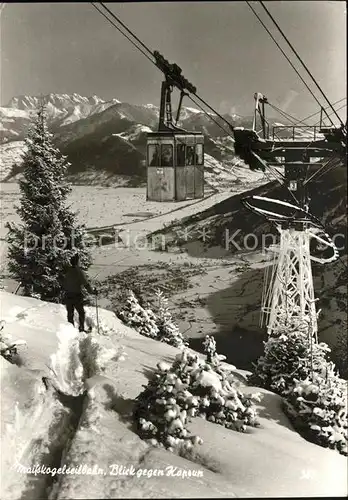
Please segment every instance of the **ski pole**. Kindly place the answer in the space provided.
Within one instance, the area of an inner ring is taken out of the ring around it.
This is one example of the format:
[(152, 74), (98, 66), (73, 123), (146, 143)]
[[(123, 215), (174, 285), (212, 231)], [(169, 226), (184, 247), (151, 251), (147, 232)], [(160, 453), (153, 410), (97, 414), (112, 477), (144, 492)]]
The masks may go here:
[(97, 324), (97, 328), (98, 334), (100, 333), (99, 330), (99, 320), (98, 305), (98, 295), (96, 292), (96, 314)]

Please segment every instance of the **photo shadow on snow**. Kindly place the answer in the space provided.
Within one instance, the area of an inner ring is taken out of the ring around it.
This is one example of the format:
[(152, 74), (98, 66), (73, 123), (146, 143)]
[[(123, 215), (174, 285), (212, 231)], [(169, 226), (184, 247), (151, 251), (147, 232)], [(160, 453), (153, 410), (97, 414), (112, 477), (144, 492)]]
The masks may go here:
[[(148, 350), (141, 349), (138, 344), (140, 344), (144, 345), (143, 340), (148, 338), (139, 334), (139, 341), (136, 345), (136, 341), (132, 341), (132, 346), (136, 347), (136, 352), (145, 354), (146, 356), (153, 355), (154, 359), (154, 364), (151, 370), (155, 370), (158, 359), (157, 354)], [(164, 361), (171, 364), (174, 360), (175, 356), (175, 352), (172, 356), (166, 356), (161, 355), (161, 361)], [(163, 342), (163, 346), (167, 346), (169, 344), (167, 344)], [(154, 340), (154, 342), (158, 343), (158, 340)]]
[(139, 373), (143, 374), (146, 378), (147, 380), (151, 380), (153, 379), (156, 368), (157, 367), (153, 366), (142, 365), (143, 368), (140, 370), (135, 370)]
[(262, 391), (262, 399), (258, 405), (257, 412), (259, 417), (278, 424), (296, 433), (290, 421), (286, 415), (283, 410), (283, 403), (282, 398), (278, 395), (267, 391), (267, 392)]
[(110, 384), (106, 383), (102, 386), (108, 396), (108, 400), (104, 404), (104, 408), (107, 410), (111, 410), (116, 411), (120, 417), (121, 421), (125, 423), (132, 423), (133, 417), (132, 418), (134, 404), (134, 400), (130, 399), (126, 399), (116, 393), (115, 388)]
[[(267, 337), (265, 331), (258, 326), (258, 320), (260, 312), (262, 288), (263, 269), (251, 269), (241, 275), (239, 279), (228, 288), (214, 292), (206, 297), (206, 306), (209, 311), (218, 330), (213, 333), (216, 342), (217, 352), (226, 356), (226, 362), (234, 365), (240, 369), (252, 371), (252, 364), (265, 352), (263, 343)], [(190, 347), (203, 353), (203, 338), (190, 338)], [(248, 326), (247, 315), (251, 315), (249, 324), (256, 326)]]

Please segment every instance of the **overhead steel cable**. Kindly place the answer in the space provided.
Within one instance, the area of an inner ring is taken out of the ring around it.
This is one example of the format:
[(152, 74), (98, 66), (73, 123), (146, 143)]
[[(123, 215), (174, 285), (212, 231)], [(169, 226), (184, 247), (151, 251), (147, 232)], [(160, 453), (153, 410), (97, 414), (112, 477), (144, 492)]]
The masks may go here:
[(232, 124), (227, 120), (219, 113), (206, 102), (206, 101), (196, 94), (193, 95), (198, 99), (215, 114), (229, 126), (232, 131), (234, 130), (234, 128)]
[[(162, 72), (162, 71), (157, 65), (155, 61), (150, 57), (154, 57), (154, 55), (150, 48), (143, 42), (120, 20), (118, 16), (113, 13), (104, 3), (101, 2), (97, 4), (100, 5), (108, 12), (108, 14), (115, 20), (137, 41), (147, 52), (147, 53), (142, 49), (126, 34), (111, 20), (108, 17), (108, 16), (99, 9), (95, 3), (91, 2), (92, 5), (122, 34), (139, 50), (140, 50), (145, 57), (158, 69)], [(234, 128), (232, 124), (205, 101), (205, 100), (195, 93), (193, 95), (202, 103), (208, 108), (225, 123), (229, 126), (229, 128), (233, 131)], [(201, 108), (203, 112), (210, 116), (206, 111)], [(227, 133), (230, 135), (230, 132)]]
[(92, 6), (106, 19), (108, 20), (110, 24), (111, 24), (123, 35), (139, 50), (142, 54), (154, 64), (156, 63), (136, 44), (136, 43), (118, 27), (112, 20), (108, 18), (108, 16), (104, 13), (102, 11), (95, 3), (91, 2)]
[[(226, 130), (218, 121), (205, 111), (203, 107), (198, 103), (195, 101), (191, 95), (186, 96), (198, 107), (206, 114), (209, 119), (210, 119), (226, 133), (227, 133), (227, 135), (231, 136), (230, 131)], [(195, 97), (197, 97), (196, 94)]]
[(340, 163), (339, 159), (335, 159), (335, 161), (333, 161), (329, 164), (331, 165), (326, 165), (324, 166), (329, 167), (320, 174), (322, 175), (318, 175), (315, 179), (316, 180), (320, 179), (322, 177), (327, 174), (332, 170), (337, 167)]
[(325, 100), (331, 108), (341, 124), (344, 125), (341, 119), (335, 110), (333, 106), (320, 86), (298, 53), (282, 30), (277, 22), (264, 4), (262, 0), (259, 1), (259, 2), (267, 14), (283, 37), (306, 71), (324, 98)]
[(295, 133), (295, 129), (300, 127), (306, 131), (309, 135), (311, 131), (313, 135), (313, 141), (315, 137), (315, 126), (311, 126), (305, 124), (301, 126), (299, 125), (298, 121), (293, 121), (293, 119), (288, 117), (287, 113), (285, 113), (280, 109), (273, 105), (269, 103), (270, 107), (271, 107), (288, 120), (290, 121), (290, 125), (284, 125), (288, 128), (294, 127), (293, 128)]
[[(294, 117), (291, 115), (290, 115), (276, 106), (268, 102), (269, 106), (276, 111), (293, 124), (297, 124), (298, 122), (298, 120)], [(304, 124), (304, 126), (311, 127), (308, 125)]]
[[(317, 115), (321, 113), (321, 110), (318, 111), (304, 118), (300, 121), (299, 120), (299, 124), (303, 123), (309, 119), (312, 118)], [(333, 103), (333, 107), (334, 106), (339, 103), (346, 99), (346, 97), (344, 97), (339, 100)], [(325, 111), (331, 106), (325, 106), (327, 107), (323, 108)]]
[[(305, 185), (319, 175), (319, 173), (325, 170), (328, 166), (331, 167), (332, 165), (336, 165), (336, 159), (334, 155), (333, 156), (329, 158), (329, 160), (325, 163), (317, 170), (307, 179), (305, 180), (304, 185)], [(320, 178), (321, 176), (317, 177)], [(315, 165), (314, 162), (313, 165)]]
[(153, 56), (153, 51), (146, 46), (127, 26), (121, 21), (119, 17), (115, 14), (102, 2), (100, 2), (100, 5), (115, 19), (116, 19), (119, 24), (141, 45), (147, 52)]
[[(347, 106), (347, 103), (344, 104), (335, 110), (337, 111), (337, 112), (341, 110), (342, 109)], [(320, 121), (318, 121), (315, 125), (321, 124), (320, 123)], [(329, 117), (330, 116), (334, 113), (330, 112), (332, 113), (329, 113)]]
[[(298, 121), (286, 113), (284, 112), (279, 108), (275, 106), (270, 103), (268, 103), (272, 109), (273, 108), (276, 111), (287, 120), (291, 123), (290, 124), (285, 126), (289, 128), (292, 127), (295, 129), (295, 128), (299, 127), (298, 122)], [(313, 128), (312, 126), (304, 124), (301, 128), (302, 128), (305, 130), (312, 130)]]
[[(317, 111), (314, 113), (300, 120), (291, 115), (268, 101), (267, 104), (290, 121), (294, 121), (296, 125), (304, 124), (304, 126), (309, 128), (313, 126), (305, 123), (308, 119), (312, 118), (322, 112), (321, 110)], [(339, 100), (334, 102), (332, 106), (335, 106), (340, 103), (344, 100), (346, 100), (346, 97), (344, 97)], [(338, 111), (347, 105), (345, 104), (336, 109), (336, 111)], [(326, 111), (330, 106), (325, 107), (327, 108), (322, 108)], [(327, 115), (330, 116), (333, 114), (332, 112)], [(320, 121), (315, 124), (316, 125), (320, 123)]]
[[(119, 17), (106, 7), (104, 3), (100, 2), (100, 3), (109, 14), (121, 24), (121, 26), (125, 28), (129, 34), (135, 38), (147, 52), (153, 56), (153, 51), (143, 42), (121, 21)], [(205, 100), (195, 93), (193, 93), (201, 102), (228, 125), (233, 131), (233, 127), (231, 123), (230, 123), (212, 107), (208, 104)], [(156, 62), (152, 61), (155, 66), (157, 67)]]
[(301, 75), (292, 62), (288, 56), (279, 44), (273, 35), (265, 24), (252, 6), (250, 2), (246, 1), (247, 4), (261, 24), (267, 32), (274, 42), (278, 48), (282, 53), (296, 73), (319, 106), (321, 109), (322, 105)]

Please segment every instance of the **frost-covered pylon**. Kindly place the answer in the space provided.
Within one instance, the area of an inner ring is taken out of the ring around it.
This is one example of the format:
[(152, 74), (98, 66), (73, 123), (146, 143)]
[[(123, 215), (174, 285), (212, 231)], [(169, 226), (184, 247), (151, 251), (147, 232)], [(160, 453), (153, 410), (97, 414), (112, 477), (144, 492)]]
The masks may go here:
[[(317, 334), (317, 321), (311, 265), (311, 261), (326, 263), (336, 260), (339, 256), (336, 246), (319, 220), (309, 212), (310, 198), (307, 191), (308, 183), (326, 174), (334, 168), (347, 168), (347, 128), (330, 104), (340, 122), (340, 126), (336, 126), (324, 108), (321, 108), (319, 125), (300, 125), (303, 121), (290, 126), (277, 124), (270, 128), (265, 112), (265, 106), (270, 104), (265, 96), (256, 92), (253, 128), (233, 127), (235, 153), (253, 169), (271, 173), (284, 188), (283, 192), (292, 202), (258, 196), (250, 196), (242, 200), (246, 207), (265, 217), (278, 228), (280, 235), (280, 243), (278, 247), (272, 247), (274, 260), (272, 280), (265, 280), (261, 319), (262, 323), (267, 314), (268, 334), (276, 333), (281, 323), (282, 328), (288, 326), (305, 327), (313, 339)], [(322, 258), (312, 255), (310, 243), (313, 238), (325, 253)], [(261, 131), (257, 132), (258, 126), (256, 118), (260, 119)], [(284, 173), (279, 172), (279, 167), (284, 167)], [(329, 125), (325, 124), (326, 120), (330, 121)]]
[(269, 334), (280, 329), (283, 324), (307, 323), (311, 328), (312, 335), (317, 336), (317, 317), (311, 265), (310, 246), (310, 237), (307, 231), (299, 231), (293, 228), (289, 229), (283, 229), (279, 226), (280, 238), (280, 243), (278, 247), (273, 246), (268, 249), (274, 253), (273, 274), (270, 281), (265, 280), (265, 292), (263, 298), (261, 322), (268, 316), (267, 329)]
[[(266, 249), (272, 265), (266, 266), (261, 308), (261, 325), (266, 324), (269, 335), (281, 330), (284, 326), (301, 328), (317, 341), (317, 315), (311, 264), (313, 260), (322, 264), (334, 261), (338, 258), (338, 252), (334, 243), (328, 234), (324, 232), (322, 224), (306, 210), (292, 204), (278, 200), (255, 196), (244, 201), (246, 205), (270, 219), (276, 226), (280, 235), (280, 241), (278, 245), (272, 245)], [(311, 240), (315, 240), (325, 250), (331, 254), (319, 257), (311, 254)]]

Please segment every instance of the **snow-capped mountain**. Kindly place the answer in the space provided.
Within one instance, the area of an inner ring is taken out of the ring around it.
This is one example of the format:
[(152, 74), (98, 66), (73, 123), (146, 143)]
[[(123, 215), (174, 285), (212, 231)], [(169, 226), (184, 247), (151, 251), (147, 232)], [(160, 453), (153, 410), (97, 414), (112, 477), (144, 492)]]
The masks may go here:
[[(72, 180), (86, 172), (93, 170), (95, 178), (109, 176), (127, 176), (145, 180), (146, 133), (157, 129), (159, 108), (156, 104), (135, 105), (114, 99), (106, 101), (97, 96), (87, 97), (75, 93), (71, 95), (65, 94), (49, 94), (45, 96), (19, 96), (12, 98), (6, 106), (0, 108), (0, 140), (3, 144), (15, 141), (19, 144), (6, 149), (6, 173), (3, 165), (1, 179), (7, 178), (11, 162), (11, 157), (15, 158), (13, 162), (18, 164), (18, 157), (31, 120), (42, 100), (46, 103), (48, 122), (56, 144), (67, 157), (71, 165), (70, 173), (74, 175)], [(190, 106), (183, 106), (178, 125), (186, 130), (202, 132), (205, 136), (205, 152), (213, 160), (224, 164), (224, 168), (233, 168), (234, 158), (233, 138), (227, 124), (219, 117)], [(252, 118), (226, 114), (224, 116), (231, 124), (248, 128), (252, 125)], [(18, 173), (17, 165), (13, 173)]]
[(39, 106), (42, 99), (48, 104), (61, 110), (66, 109), (83, 104), (91, 106), (106, 102), (102, 99), (95, 95), (91, 97), (85, 97), (75, 93), (70, 95), (68, 94), (52, 94), (52, 93), (42, 97), (38, 96), (30, 96), (24, 95), (13, 97), (9, 102), (6, 107), (24, 110), (30, 110), (35, 109)]
[(95, 95), (88, 98), (75, 93), (71, 95), (65, 94), (50, 94), (43, 96), (30, 96), (24, 95), (13, 97), (6, 106), (0, 107), (0, 118), (1, 128), (0, 134), (1, 142), (23, 139), (26, 134), (31, 118), (43, 101), (46, 105), (48, 122), (52, 130), (85, 118), (95, 113), (98, 113), (120, 102), (116, 98), (110, 101), (106, 101)]
[[(86, 169), (98, 172), (105, 171), (109, 174), (136, 176), (144, 179), (145, 174), (144, 163), (146, 151), (146, 133), (157, 129), (159, 107), (154, 104), (138, 105), (122, 102), (116, 99), (105, 101), (97, 96), (87, 97), (76, 94), (49, 94), (43, 97), (25, 95), (13, 97), (6, 106), (0, 108), (0, 135), (6, 159), (2, 164), (2, 178), (7, 177), (11, 166), (11, 159), (18, 165), (19, 154), (23, 148), (23, 140), (27, 134), (30, 121), (43, 100), (46, 104), (48, 122), (56, 143), (72, 164), (71, 171), (74, 176), (82, 174)], [(179, 125), (187, 130), (202, 131), (206, 137), (206, 151), (215, 161), (228, 160), (234, 157), (233, 142), (227, 131), (220, 127), (199, 109), (184, 106), (181, 113)], [(240, 126), (241, 117), (234, 117)], [(19, 172), (16, 165), (14, 173)], [(12, 146), (4, 148), (6, 143)]]

